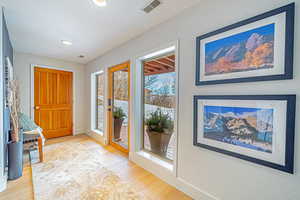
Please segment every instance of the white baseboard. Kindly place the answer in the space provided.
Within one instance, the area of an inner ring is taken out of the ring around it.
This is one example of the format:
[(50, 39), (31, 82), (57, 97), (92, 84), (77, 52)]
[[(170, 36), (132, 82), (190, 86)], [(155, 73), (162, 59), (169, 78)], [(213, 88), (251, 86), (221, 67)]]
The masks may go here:
[(73, 136), (74, 135), (76, 135), (86, 133), (86, 130), (82, 129), (78, 129), (74, 130)]
[(7, 177), (6, 176), (2, 176), (1, 178), (0, 176), (0, 192), (4, 191), (6, 189), (7, 183)]
[(137, 153), (129, 153), (129, 159), (141, 167), (148, 171), (149, 171), (164, 181), (190, 196), (194, 199), (197, 200), (219, 200), (219, 198), (215, 197), (207, 192), (200, 189), (193, 185), (187, 181), (179, 177), (175, 177), (173, 173), (169, 170), (152, 161), (145, 158), (145, 157), (141, 156)]
[(107, 142), (104, 137), (99, 134), (96, 133), (92, 131), (87, 131), (87, 133), (86, 131), (87, 135), (91, 137), (102, 144), (106, 145), (107, 143)]
[(189, 195), (193, 198), (197, 200), (220, 200), (220, 199), (203, 190), (200, 189), (183, 179), (179, 177), (177, 178), (178, 184), (176, 188), (181, 191)]

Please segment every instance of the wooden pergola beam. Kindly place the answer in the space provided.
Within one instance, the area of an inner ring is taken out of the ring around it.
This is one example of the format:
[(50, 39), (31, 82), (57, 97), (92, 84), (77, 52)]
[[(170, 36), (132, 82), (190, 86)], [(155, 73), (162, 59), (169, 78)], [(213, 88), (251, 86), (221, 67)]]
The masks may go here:
[(173, 72), (175, 72), (173, 70), (169, 71), (171, 70), (164, 70), (166, 71), (162, 71), (158, 72), (159, 71), (151, 72), (146, 72), (148, 73), (144, 72), (145, 77), (146, 76), (153, 75), (166, 73)]
[(170, 68), (174, 69), (176, 67), (174, 65), (170, 65), (166, 63), (162, 62), (158, 60), (154, 60), (152, 61), (162, 65), (168, 67), (166, 68)]
[(175, 61), (171, 59), (168, 59), (168, 57), (164, 57), (157, 60), (161, 62), (162, 62), (171, 66), (175, 66)]
[(160, 70), (163, 68), (161, 67), (156, 65), (152, 65), (148, 63), (147, 62), (144, 66), (144, 68), (148, 68), (156, 70)]
[(163, 68), (167, 69), (170, 68), (169, 66), (159, 63), (154, 60), (150, 61), (146, 64), (150, 64), (149, 65)]
[(151, 60), (144, 62), (144, 74), (147, 75), (152, 75), (165, 73), (174, 72), (175, 70), (175, 55), (170, 55), (168, 56), (162, 57)]

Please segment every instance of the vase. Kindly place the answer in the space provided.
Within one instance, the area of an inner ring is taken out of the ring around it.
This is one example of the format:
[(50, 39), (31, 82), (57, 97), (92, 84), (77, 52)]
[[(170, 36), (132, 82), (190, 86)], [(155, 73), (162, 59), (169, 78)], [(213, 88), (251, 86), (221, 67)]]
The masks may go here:
[(120, 135), (122, 126), (124, 119), (122, 118), (114, 118), (114, 140), (118, 141), (119, 139), (120, 141)]
[(152, 131), (146, 130), (147, 133), (149, 137), (151, 149), (151, 153), (152, 152), (159, 155), (163, 157), (166, 157), (168, 147), (172, 134), (168, 133), (163, 133)]
[(15, 180), (21, 177), (22, 176), (23, 168), (23, 142), (22, 135), (24, 134), (20, 134), (20, 140), (17, 142), (9, 142), (8, 145), (8, 180)]

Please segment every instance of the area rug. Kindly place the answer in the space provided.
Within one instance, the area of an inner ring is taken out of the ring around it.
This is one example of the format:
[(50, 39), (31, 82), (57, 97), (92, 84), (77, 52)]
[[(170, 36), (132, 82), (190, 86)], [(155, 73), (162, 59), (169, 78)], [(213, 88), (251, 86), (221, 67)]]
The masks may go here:
[[(45, 159), (43, 163), (33, 163), (32, 166), (32, 174), (35, 200), (115, 200), (143, 200), (146, 198), (127, 182), (122, 181), (120, 177), (113, 172), (104, 167), (100, 160), (101, 156), (101, 152), (79, 141), (68, 141), (61, 143), (53, 144), (45, 146), (44, 151), (44, 155)], [(37, 152), (31, 152), (30, 157), (33, 162), (37, 156)]]

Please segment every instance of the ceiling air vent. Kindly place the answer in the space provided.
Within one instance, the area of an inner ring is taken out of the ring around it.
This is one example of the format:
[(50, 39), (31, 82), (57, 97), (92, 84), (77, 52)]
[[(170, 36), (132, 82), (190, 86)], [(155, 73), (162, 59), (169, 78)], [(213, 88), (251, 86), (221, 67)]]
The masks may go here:
[(161, 4), (162, 3), (158, 0), (154, 0), (152, 1), (144, 8), (143, 9), (143, 10), (145, 13), (149, 13), (155, 8)]

